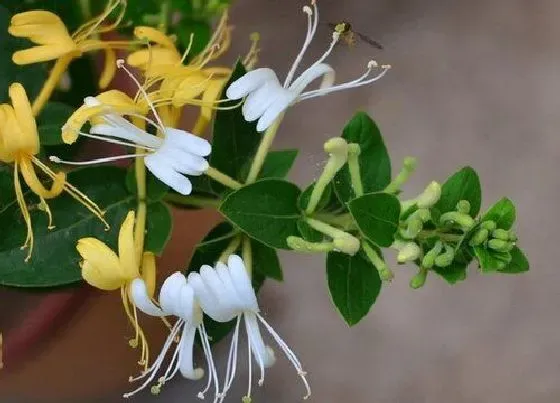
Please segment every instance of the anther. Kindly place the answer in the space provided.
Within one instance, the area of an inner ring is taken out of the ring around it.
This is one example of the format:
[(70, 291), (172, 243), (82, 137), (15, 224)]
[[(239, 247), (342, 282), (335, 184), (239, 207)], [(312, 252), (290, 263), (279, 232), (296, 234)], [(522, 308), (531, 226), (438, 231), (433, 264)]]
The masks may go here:
[(370, 60), (367, 65), (368, 69), (373, 69), (378, 67), (379, 66), (377, 61), (373, 60)]
[(308, 15), (311, 16), (313, 13), (312, 8), (306, 5), (304, 7), (303, 5), (302, 11)]

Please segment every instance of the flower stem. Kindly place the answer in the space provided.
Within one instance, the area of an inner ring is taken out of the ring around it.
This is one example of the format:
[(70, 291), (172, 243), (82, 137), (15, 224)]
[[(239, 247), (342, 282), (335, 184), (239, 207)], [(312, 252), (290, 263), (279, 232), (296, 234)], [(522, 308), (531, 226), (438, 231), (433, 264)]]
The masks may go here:
[(32, 106), (32, 111), (34, 116), (38, 116), (38, 115), (47, 101), (48, 101), (52, 93), (59, 81), (62, 75), (66, 70), (71, 61), (75, 58), (73, 54), (68, 54), (59, 58), (56, 62), (49, 74), (48, 78), (45, 82), (39, 94), (35, 99)]
[(384, 261), (380, 255), (363, 239), (361, 245), (368, 258), (375, 267), (379, 274), (381, 280), (388, 281), (392, 280), (394, 278), (394, 274)]
[(210, 166), (205, 173), (208, 176), (217, 182), (223, 185), (232, 189), (238, 189), (242, 187), (242, 184), (229, 176)]
[(349, 144), (348, 163), (349, 171), (351, 179), (351, 185), (353, 189), (356, 196), (359, 197), (364, 194), (363, 184), (361, 178), (360, 168), (359, 164), (360, 146), (357, 144)]
[(228, 257), (236, 252), (239, 247), (241, 243), (242, 237), (243, 236), (239, 235), (233, 238), (228, 245), (224, 251), (223, 251), (218, 260), (223, 263), (227, 263), (227, 261)]
[(315, 219), (309, 218), (305, 218), (305, 220), (309, 226), (318, 231), (332, 238), (336, 238), (343, 237), (350, 235), (346, 232), (321, 221)]
[(416, 237), (419, 239), (428, 239), (434, 237), (438, 237), (441, 241), (456, 242), (461, 241), (463, 238), (465, 236), (460, 234), (444, 233), (437, 230), (423, 230), (418, 233)]
[(333, 225), (342, 229), (346, 231), (358, 229), (352, 217), (349, 213), (340, 214), (340, 215), (329, 213), (318, 213), (313, 215), (313, 217), (320, 221)]
[(263, 136), (256, 153), (249, 171), (246, 181), (247, 184), (253, 183), (257, 178), (261, 170), (267, 155), (273, 142), (281, 122), (284, 115), (283, 112), (275, 121), (266, 131)]
[(208, 207), (217, 208), (220, 204), (220, 200), (209, 198), (197, 196), (187, 195), (183, 195), (172, 193), (168, 193), (170, 194), (165, 195), (164, 200), (168, 201), (174, 204), (189, 206), (200, 207)]
[(249, 278), (252, 278), (252, 248), (250, 238), (247, 236), (243, 236), (242, 247), (242, 255)]
[[(146, 199), (147, 195), (146, 176), (146, 169), (143, 157), (135, 157), (135, 175), (137, 190), (138, 203), (135, 228), (134, 239), (138, 262), (142, 262), (142, 258), (144, 249), (144, 245), (146, 225), (147, 213)], [(145, 128), (145, 121), (139, 118), (133, 118), (133, 123), (140, 128)], [(136, 147), (136, 153), (142, 153), (142, 149)]]
[(406, 157), (403, 162), (403, 166), (398, 174), (389, 184), (384, 191), (388, 193), (394, 193), (400, 190), (401, 186), (407, 181), (410, 176), (414, 171), (416, 166), (416, 159), (412, 157)]

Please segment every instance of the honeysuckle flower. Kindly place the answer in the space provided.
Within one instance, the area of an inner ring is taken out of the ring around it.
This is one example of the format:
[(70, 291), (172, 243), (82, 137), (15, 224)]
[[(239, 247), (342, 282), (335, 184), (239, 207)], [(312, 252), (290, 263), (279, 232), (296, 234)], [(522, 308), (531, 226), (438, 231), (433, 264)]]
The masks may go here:
[[(33, 105), (33, 110), (36, 115), (52, 92), (71, 60), (78, 57), (83, 53), (100, 50), (105, 51), (105, 65), (99, 80), (99, 86), (104, 89), (111, 81), (115, 74), (115, 62), (116, 58), (115, 49), (127, 49), (131, 46), (131, 41), (104, 41), (97, 39), (98, 35), (115, 29), (123, 18), (126, 6), (126, 0), (109, 0), (103, 12), (78, 28), (74, 33), (70, 34), (61, 19), (54, 13), (42, 10), (29, 11), (16, 14), (12, 17), (8, 31), (12, 36), (27, 38), (36, 45), (30, 48), (16, 51), (11, 58), (15, 64), (23, 65), (54, 60), (58, 60), (51, 72), (50, 76)], [(115, 22), (105, 25), (106, 18), (119, 8)]]
[[(120, 289), (122, 304), (128, 319), (135, 329), (135, 338), (129, 341), (132, 347), (137, 347), (139, 340), (142, 345), (141, 359), (138, 363), (146, 368), (149, 356), (149, 349), (143, 332), (138, 323), (136, 307), (130, 300), (131, 284), (136, 279), (143, 279), (148, 295), (153, 295), (155, 286), (155, 260), (153, 254), (145, 251), (140, 263), (135, 246), (134, 234), (135, 216), (134, 211), (129, 211), (120, 228), (118, 239), (118, 255), (108, 246), (98, 239), (90, 237), (82, 238), (78, 241), (76, 248), (82, 259), (80, 263), (82, 277), (90, 285), (102, 290), (111, 291)], [(142, 270), (139, 269), (142, 262)]]
[(194, 367), (193, 360), (193, 351), (196, 332), (199, 334), (208, 368), (208, 382), (204, 390), (199, 393), (198, 397), (202, 399), (213, 383), (215, 387), (215, 402), (220, 392), (216, 368), (212, 357), (210, 343), (204, 326), (202, 311), (191, 287), (183, 274), (176, 272), (168, 277), (161, 287), (158, 307), (152, 300), (144, 281), (138, 278), (131, 282), (131, 299), (135, 306), (146, 314), (157, 317), (170, 316), (176, 316), (178, 319), (172, 328), (160, 353), (150, 367), (139, 376), (129, 380), (133, 382), (146, 378), (142, 385), (133, 391), (125, 394), (125, 398), (130, 397), (146, 387), (154, 380), (175, 340), (179, 338), (171, 359), (163, 375), (159, 377), (156, 385), (152, 386), (152, 393), (159, 393), (164, 383), (173, 378), (178, 371), (186, 378), (192, 380), (200, 380), (204, 375), (204, 369)]
[[(82, 204), (102, 221), (108, 227), (107, 223), (103, 218), (103, 211), (92, 201), (88, 197), (66, 181), (66, 175), (62, 172), (55, 172), (35, 156), (39, 153), (40, 143), (35, 120), (32, 113), (30, 104), (23, 86), (19, 83), (13, 83), (9, 88), (9, 96), (12, 104), (0, 104), (0, 161), (14, 165), (14, 183), (16, 199), (21, 210), (27, 229), (27, 235), (22, 248), (29, 248), (26, 260), (31, 257), (34, 242), (32, 222), (28, 207), (25, 201), (20, 179), (20, 173), (30, 190), (40, 198), (40, 207), (49, 215), (49, 229), (53, 229), (51, 212), (45, 200), (54, 198), (65, 191)], [(52, 183), (50, 188), (46, 188), (39, 179), (36, 172), (36, 167), (51, 179)]]
[[(165, 126), (151, 101), (143, 88), (120, 61), (119, 66), (126, 71), (138, 86), (141, 95), (154, 116), (155, 120), (145, 117), (143, 108), (123, 93), (115, 90), (104, 93), (97, 97), (87, 97), (84, 101), (84, 105), (72, 115), (62, 129), (62, 136), (64, 141), (69, 144), (75, 142), (79, 136), (87, 137), (144, 150), (145, 152), (115, 156), (80, 162), (64, 161), (54, 156), (49, 157), (52, 161), (74, 165), (86, 165), (112, 161), (129, 158), (143, 157), (146, 166), (154, 176), (179, 193), (186, 195), (191, 193), (192, 185), (190, 181), (185, 175), (201, 176), (208, 168), (208, 163), (204, 157), (209, 156), (212, 147), (208, 141), (183, 130)], [(123, 115), (142, 120), (156, 129), (163, 137), (151, 134), (128, 121)], [(92, 124), (89, 133), (81, 132), (81, 128), (89, 120)]]
[[(264, 343), (259, 327), (259, 321), (264, 326), (294, 367), (303, 381), (307, 391), (305, 398), (309, 397), (311, 392), (302, 365), (294, 353), (262, 316), (246, 267), (242, 259), (236, 255), (231, 255), (226, 264), (218, 262), (215, 268), (207, 265), (202, 266), (199, 273), (189, 273), (188, 282), (192, 287), (203, 311), (213, 319), (219, 322), (228, 322), (235, 319), (236, 323), (231, 343), (223, 389), (221, 395), (222, 402), (233, 382), (236, 372), (239, 331), (241, 319), (244, 319), (247, 336), (248, 346), (260, 369), (259, 386), (264, 384), (265, 368), (272, 366), (276, 360), (273, 350)], [(249, 387), (244, 401), (250, 401), (252, 377), (252, 362), (249, 358)]]
[[(335, 73), (334, 69), (324, 62), (340, 39), (340, 32), (334, 31), (330, 45), (323, 55), (294, 80), (294, 76), (299, 65), (316, 32), (318, 24), (318, 9), (315, 0), (312, 0), (312, 7), (304, 6), (303, 10), (307, 17), (308, 25), (304, 43), (282, 85), (275, 72), (269, 68), (261, 68), (250, 71), (230, 85), (225, 93), (229, 99), (236, 100), (246, 97), (242, 110), (243, 115), (248, 122), (258, 120), (257, 131), (264, 131), (291, 105), (304, 100), (329, 94), (334, 92), (358, 87), (372, 83), (384, 76), (390, 67), (389, 65), (379, 65), (374, 61), (370, 61), (364, 74), (354, 80), (334, 85)], [(323, 78), (318, 89), (305, 91), (309, 84), (319, 78)], [(374, 70), (380, 70), (375, 76), (369, 77)]]
[[(186, 105), (200, 106), (200, 115), (192, 131), (197, 134), (201, 134), (210, 122), (213, 110), (219, 108), (221, 92), (231, 73), (231, 69), (226, 67), (208, 67), (209, 63), (217, 59), (229, 48), (231, 40), (231, 27), (228, 23), (228, 14), (224, 12), (211, 39), (203, 51), (189, 60), (188, 64), (183, 64), (187, 56), (191, 51), (193, 35), (186, 51), (182, 54), (176, 49), (173, 36), (167, 36), (160, 31), (150, 27), (136, 27), (134, 33), (137, 38), (153, 44), (146, 49), (137, 50), (128, 56), (127, 63), (143, 70), (147, 80), (145, 86), (150, 95), (162, 115), (162, 120), (169, 125), (175, 125), (180, 115), (180, 108)], [(248, 67), (255, 63), (258, 50), (257, 45), (258, 37), (252, 36), (253, 44), (244, 61)]]

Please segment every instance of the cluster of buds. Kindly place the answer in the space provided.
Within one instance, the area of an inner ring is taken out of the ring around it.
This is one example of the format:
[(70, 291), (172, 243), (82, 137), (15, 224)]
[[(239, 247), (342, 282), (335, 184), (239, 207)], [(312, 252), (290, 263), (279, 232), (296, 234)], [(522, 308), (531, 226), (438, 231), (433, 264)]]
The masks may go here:
[(469, 242), (469, 246), (481, 246), (500, 252), (508, 252), (512, 250), (517, 240), (517, 236), (513, 230), (508, 230), (497, 228), (497, 223), (491, 220), (481, 222), (479, 229), (475, 233)]

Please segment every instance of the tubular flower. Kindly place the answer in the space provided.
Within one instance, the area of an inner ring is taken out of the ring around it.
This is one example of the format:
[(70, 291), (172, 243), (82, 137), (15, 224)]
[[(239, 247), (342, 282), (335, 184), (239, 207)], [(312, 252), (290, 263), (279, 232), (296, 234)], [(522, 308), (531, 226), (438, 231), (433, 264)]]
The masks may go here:
[[(16, 199), (21, 210), (27, 229), (27, 235), (22, 249), (28, 247), (29, 251), (26, 260), (30, 259), (33, 248), (33, 231), (30, 213), (24, 199), (24, 195), (20, 181), (20, 172), (29, 189), (40, 198), (40, 206), (49, 215), (49, 229), (53, 229), (51, 212), (45, 200), (54, 198), (65, 191), (87, 208), (108, 226), (103, 217), (103, 211), (92, 201), (88, 197), (66, 181), (66, 176), (63, 172), (56, 173), (36, 157), (40, 147), (36, 124), (25, 90), (20, 83), (14, 83), (9, 88), (9, 94), (12, 104), (0, 104), (0, 161), (14, 164), (14, 182)], [(35, 167), (37, 167), (52, 180), (50, 189), (45, 187), (38, 178)]]
[[(202, 266), (199, 273), (190, 273), (188, 277), (188, 283), (192, 286), (204, 312), (217, 322), (228, 322), (235, 319), (236, 323), (230, 348), (225, 378), (220, 402), (224, 399), (231, 385), (236, 374), (238, 343), (240, 322), (244, 317), (249, 353), (253, 355), (260, 369), (259, 387), (264, 382), (265, 368), (273, 365), (275, 361), (274, 351), (265, 344), (259, 329), (259, 322), (262, 323), (292, 364), (303, 381), (307, 391), (305, 398), (309, 397), (311, 392), (302, 365), (294, 353), (260, 314), (260, 309), (243, 260), (239, 256), (233, 255), (228, 258), (228, 265), (218, 262), (215, 268), (206, 265)], [(252, 377), (252, 362), (249, 356), (249, 384), (247, 394), (243, 401), (250, 401)]]
[[(56, 60), (48, 78), (32, 107), (34, 115), (37, 115), (47, 101), (72, 60), (87, 52), (101, 50), (105, 51), (105, 65), (99, 80), (100, 89), (108, 86), (115, 74), (116, 49), (128, 49), (133, 42), (127, 41), (103, 41), (95, 38), (100, 34), (114, 30), (123, 18), (126, 7), (126, 0), (109, 0), (103, 12), (78, 28), (74, 33), (70, 34), (61, 19), (54, 13), (41, 10), (24, 12), (16, 14), (12, 17), (8, 31), (13, 36), (26, 38), (37, 45), (27, 49), (16, 51), (12, 56), (13, 62), (20, 65)], [(120, 9), (114, 23), (104, 24), (106, 19), (117, 9)]]
[[(191, 51), (193, 36), (186, 52), (182, 56), (176, 48), (172, 37), (168, 37), (158, 30), (148, 27), (137, 27), (134, 32), (137, 38), (155, 44), (149, 48), (136, 51), (129, 55), (127, 61), (131, 65), (142, 69), (147, 78), (146, 87), (160, 110), (164, 121), (169, 117), (168, 124), (175, 124), (179, 116), (179, 108), (188, 105), (196, 105), (201, 107), (200, 115), (192, 132), (198, 134), (202, 133), (211, 119), (213, 110), (217, 108), (220, 102), (219, 97), (231, 73), (231, 69), (224, 67), (207, 67), (207, 64), (217, 59), (229, 48), (231, 41), (231, 28), (228, 24), (228, 14), (224, 13), (210, 41), (204, 50), (193, 58), (186, 65), (182, 64)], [(245, 59), (245, 63), (250, 66), (255, 63), (257, 51), (257, 39), (254, 35), (252, 47)]]
[[(212, 147), (208, 141), (185, 131), (164, 125), (152, 102), (138, 82), (122, 64), (120, 64), (137, 84), (144, 100), (154, 115), (155, 121), (144, 116), (145, 110), (123, 93), (114, 90), (104, 93), (97, 97), (89, 97), (85, 99), (84, 103), (69, 119), (62, 129), (62, 136), (64, 141), (69, 144), (73, 143), (80, 135), (112, 143), (133, 147), (145, 151), (139, 153), (122, 155), (81, 162), (64, 161), (54, 156), (49, 157), (52, 161), (74, 165), (85, 165), (112, 161), (129, 158), (144, 157), (145, 166), (160, 180), (181, 194), (190, 194), (192, 190), (192, 185), (190, 181), (185, 175), (202, 175), (208, 168), (208, 163), (204, 157), (209, 156)], [(129, 116), (146, 122), (158, 130), (162, 137), (153, 135), (129, 122), (124, 116)], [(89, 133), (81, 132), (81, 128), (86, 121), (90, 121), (92, 125)]]
[(76, 248), (82, 259), (80, 264), (82, 277), (89, 284), (102, 290), (110, 291), (120, 289), (122, 302), (126, 314), (135, 331), (135, 338), (128, 343), (135, 348), (140, 340), (142, 344), (142, 350), (140, 364), (147, 368), (149, 351), (144, 334), (138, 323), (136, 307), (130, 300), (131, 285), (134, 279), (142, 278), (147, 290), (147, 295), (153, 295), (155, 286), (155, 257), (149, 252), (144, 252), (142, 264), (142, 273), (140, 273), (138, 258), (135, 251), (134, 234), (135, 212), (130, 210), (124, 220), (119, 231), (118, 244), (118, 255), (103, 242), (95, 238), (83, 238), (78, 241)]
[(138, 278), (131, 283), (131, 295), (132, 301), (136, 307), (148, 315), (160, 317), (172, 315), (178, 317), (160, 353), (150, 367), (139, 376), (129, 380), (132, 382), (147, 378), (140, 387), (133, 391), (125, 394), (125, 398), (131, 397), (139, 391), (145, 388), (152, 382), (162, 365), (168, 352), (172, 347), (174, 340), (179, 340), (164, 374), (151, 389), (152, 393), (159, 393), (164, 383), (173, 378), (179, 370), (185, 379), (198, 380), (204, 376), (204, 370), (200, 368), (194, 368), (193, 359), (193, 352), (195, 336), (198, 330), (208, 368), (208, 382), (205, 389), (197, 395), (201, 400), (214, 382), (215, 388), (215, 401), (219, 393), (219, 386), (216, 368), (212, 357), (209, 339), (204, 327), (202, 311), (191, 287), (183, 274), (176, 272), (167, 278), (161, 288), (159, 300), (159, 307), (153, 303), (143, 280)]
[[(247, 97), (241, 111), (248, 122), (258, 120), (257, 131), (264, 131), (291, 105), (304, 100), (329, 94), (338, 91), (358, 87), (369, 84), (378, 80), (386, 74), (390, 66), (386, 65), (379, 66), (375, 61), (370, 61), (364, 74), (354, 80), (334, 85), (335, 73), (334, 69), (324, 62), (340, 39), (340, 32), (333, 31), (331, 44), (321, 57), (294, 79), (295, 73), (302, 59), (314, 36), (318, 25), (318, 9), (315, 0), (312, 0), (312, 8), (304, 5), (303, 10), (307, 16), (308, 24), (305, 40), (302, 47), (286, 77), (285, 82), (281, 84), (275, 72), (269, 68), (261, 68), (250, 71), (230, 85), (227, 90), (226, 94), (229, 99), (235, 100)], [(319, 78), (323, 78), (319, 89), (305, 91), (309, 84)], [(380, 68), (380, 72), (374, 76), (370, 77), (371, 72)]]

